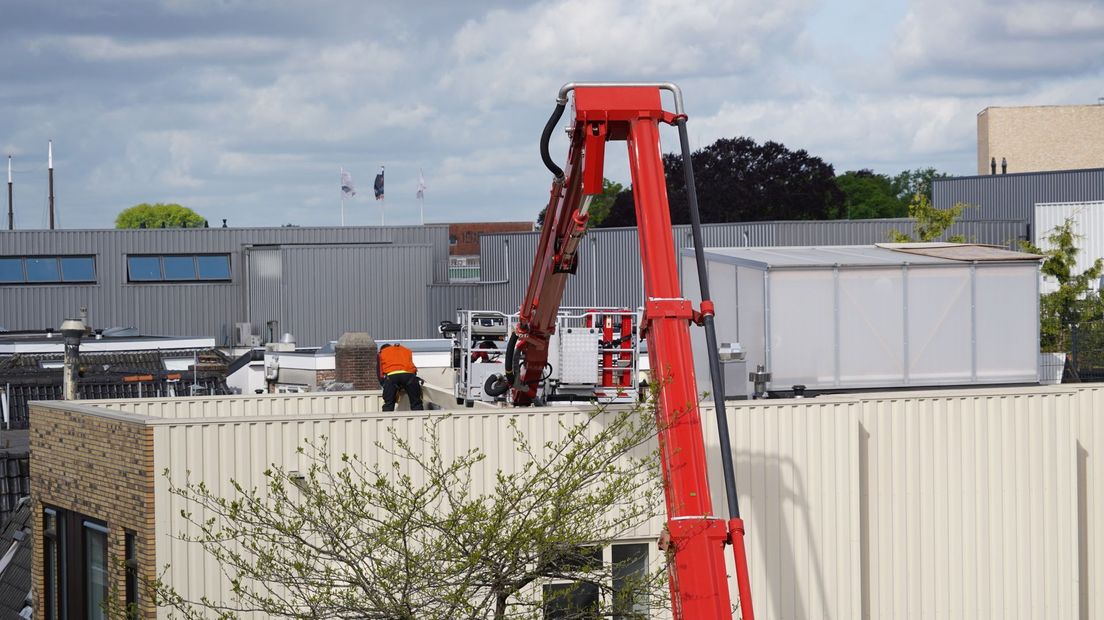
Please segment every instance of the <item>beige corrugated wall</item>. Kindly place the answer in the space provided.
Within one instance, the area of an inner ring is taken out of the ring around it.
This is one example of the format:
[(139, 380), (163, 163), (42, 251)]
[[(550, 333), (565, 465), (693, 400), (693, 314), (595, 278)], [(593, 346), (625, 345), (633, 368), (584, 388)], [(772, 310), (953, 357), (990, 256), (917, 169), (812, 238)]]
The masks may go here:
[[(1104, 463), (1104, 388), (1050, 386), (893, 394), (737, 403), (729, 408), (757, 614), (759, 619), (900, 619), (1049, 618), (1085, 620), (1104, 617)], [(386, 426), (396, 426), (405, 437), (415, 437), (422, 425), (420, 416), (385, 417), (344, 413), (303, 418), (304, 402), (288, 401), (299, 416), (155, 421), (155, 467), (181, 474), (187, 470), (227, 494), (230, 476), (248, 485), (260, 483), (260, 472), (272, 462), (291, 463), (293, 450), (304, 437), (332, 437), (335, 449), (372, 455), (372, 441), (386, 437)], [(218, 572), (195, 547), (169, 538), (179, 528), (179, 499), (168, 496), (165, 480), (159, 477), (157, 493), (158, 563), (177, 566), (171, 577), (184, 592), (213, 594), (221, 589)], [(514, 466), (505, 429), (506, 414), (474, 412), (457, 412), (445, 431), (459, 450), (479, 444), (488, 452), (487, 471)], [(523, 425), (537, 442), (557, 435), (559, 417), (579, 415), (566, 409), (526, 409)], [(718, 460), (711, 465), (716, 511), (725, 514)], [(717, 454), (712, 409), (705, 409), (707, 440)], [(654, 522), (641, 533), (658, 533)]]

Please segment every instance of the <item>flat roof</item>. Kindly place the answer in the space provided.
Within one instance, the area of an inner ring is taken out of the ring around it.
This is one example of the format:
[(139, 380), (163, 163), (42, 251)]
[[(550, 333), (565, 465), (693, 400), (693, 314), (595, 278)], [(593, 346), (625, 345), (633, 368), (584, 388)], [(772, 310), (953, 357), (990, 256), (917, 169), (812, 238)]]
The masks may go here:
[[(1036, 261), (1041, 257), (1031, 254), (1010, 251), (992, 246), (970, 244), (933, 243), (911, 243), (907, 244), (886, 244), (855, 246), (805, 246), (769, 247), (706, 248), (704, 252), (708, 260), (715, 260), (762, 269), (795, 268), (864, 267), (889, 267), (909, 265), (959, 265), (964, 262), (983, 262)], [(691, 247), (682, 251), (682, 256), (693, 256), (694, 252)]]

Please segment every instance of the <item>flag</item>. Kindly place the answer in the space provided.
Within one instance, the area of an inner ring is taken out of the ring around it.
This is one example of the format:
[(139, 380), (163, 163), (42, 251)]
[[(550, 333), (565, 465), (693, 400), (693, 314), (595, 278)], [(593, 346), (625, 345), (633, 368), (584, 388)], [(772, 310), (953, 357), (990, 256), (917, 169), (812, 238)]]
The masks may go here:
[(347, 171), (341, 170), (341, 190), (344, 197), (354, 197), (356, 193), (353, 181), (350, 174)]
[(424, 192), (427, 187), (424, 177), (421, 170), (419, 170), (419, 173), (417, 185), (416, 198), (420, 200), (424, 198)]
[(384, 170), (381, 166), (381, 171), (376, 175), (374, 183), (374, 189), (375, 197), (378, 201), (384, 199)]

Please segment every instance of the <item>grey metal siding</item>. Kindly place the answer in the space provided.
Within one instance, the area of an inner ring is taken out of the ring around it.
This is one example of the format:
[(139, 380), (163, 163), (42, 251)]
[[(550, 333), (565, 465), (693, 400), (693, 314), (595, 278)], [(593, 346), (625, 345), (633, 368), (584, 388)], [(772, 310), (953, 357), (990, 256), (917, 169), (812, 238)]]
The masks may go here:
[[(635, 227), (589, 230), (580, 247), (578, 271), (570, 278), (565, 290), (563, 306), (640, 306), (643, 300), (639, 242)], [(802, 221), (711, 224), (702, 226), (705, 247), (752, 247), (822, 245), (863, 245), (889, 241), (889, 231), (895, 229), (912, 234), (912, 221), (904, 218), (881, 220)], [(516, 312), (525, 292), (540, 232), (484, 235), (480, 246), (483, 281), (494, 282), (509, 279), (508, 283), (480, 284), (477, 300), (481, 309)], [(964, 234), (970, 241), (1006, 246), (1012, 241), (1026, 237), (1026, 224), (1018, 221), (960, 222), (948, 234)], [(681, 225), (672, 228), (677, 253), (693, 246), (690, 226)], [(507, 243), (510, 265), (506, 267)]]
[(946, 210), (958, 202), (964, 202), (976, 206), (964, 211), (961, 220), (1021, 220), (1034, 227), (1034, 207), (1036, 203), (1055, 202), (1078, 202), (1104, 200), (1104, 169), (1088, 169), (1082, 170), (961, 177), (934, 180), (933, 197), (934, 207)]
[(437, 328), (441, 321), (446, 320), (455, 321), (457, 309), (473, 309), (480, 308), (477, 296), (481, 287), (473, 284), (454, 284), (452, 285), (432, 285), (428, 287), (428, 303), (431, 313), (429, 317), (429, 327), (434, 335), (438, 335)]
[(427, 336), (428, 306), (427, 291), (432, 269), (432, 251), (429, 245), (351, 245), (335, 246), (282, 247), (286, 313), (280, 320), (280, 331), (293, 333), (300, 344), (319, 345), (338, 338), (344, 332), (363, 331), (384, 339), (394, 334)]
[[(233, 324), (267, 313), (257, 306), (247, 309), (249, 295), (245, 266), (247, 248), (265, 246), (368, 244), (424, 245), (430, 255), (429, 264), (405, 285), (423, 288), (431, 283), (447, 283), (448, 225), (402, 227), (146, 229), (138, 230), (53, 230), (0, 231), (0, 255), (94, 254), (98, 282), (88, 285), (0, 286), (0, 326), (11, 330), (56, 327), (63, 319), (77, 314), (81, 306), (88, 307), (90, 321), (95, 327), (135, 326), (145, 333), (168, 335), (210, 335), (221, 343), (232, 333)], [(230, 255), (232, 276), (230, 283), (127, 283), (126, 255), (164, 253), (225, 253)], [(344, 285), (381, 291), (389, 280), (373, 268), (345, 281)], [(396, 324), (382, 326), (389, 337), (431, 337), (420, 321), (418, 331), (395, 333), (404, 322), (396, 318)], [(272, 282), (268, 282), (260, 296), (275, 300)], [(286, 311), (277, 305), (266, 312), (281, 317)], [(328, 335), (318, 343), (335, 338), (339, 335)]]

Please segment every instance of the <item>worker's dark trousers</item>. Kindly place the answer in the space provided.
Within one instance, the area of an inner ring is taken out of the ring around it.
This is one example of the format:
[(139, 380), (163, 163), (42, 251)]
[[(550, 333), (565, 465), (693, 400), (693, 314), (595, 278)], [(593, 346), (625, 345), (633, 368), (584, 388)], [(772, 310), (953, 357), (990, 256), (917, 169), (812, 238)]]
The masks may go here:
[(410, 401), (410, 410), (423, 410), (422, 393), (420, 381), (415, 373), (399, 373), (385, 376), (382, 387), (384, 402), (382, 411), (394, 411), (399, 389), (404, 389)]

